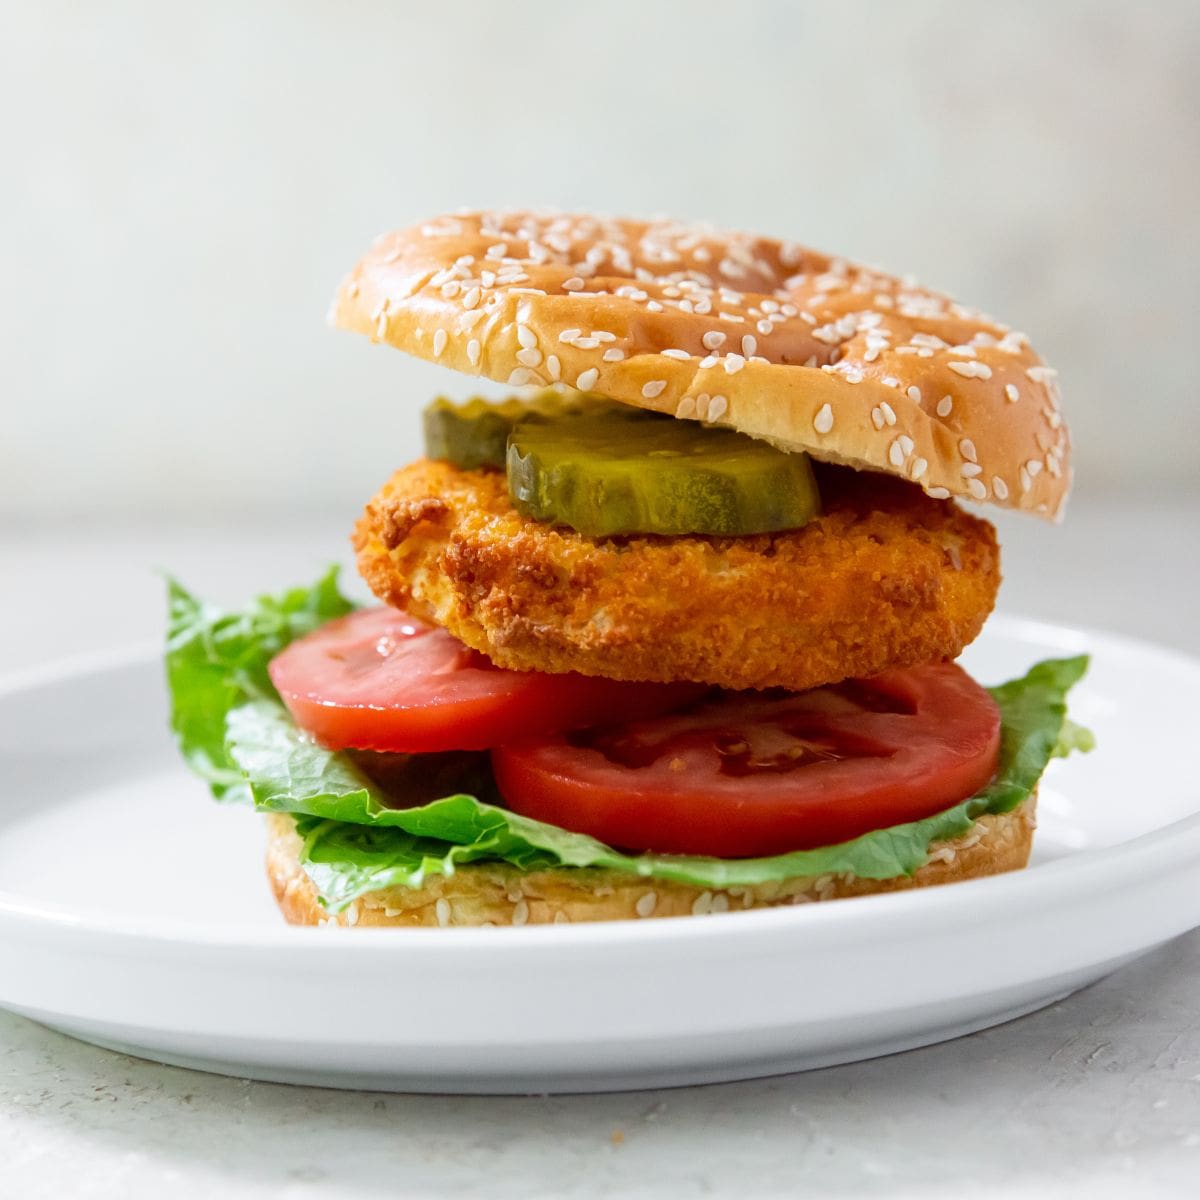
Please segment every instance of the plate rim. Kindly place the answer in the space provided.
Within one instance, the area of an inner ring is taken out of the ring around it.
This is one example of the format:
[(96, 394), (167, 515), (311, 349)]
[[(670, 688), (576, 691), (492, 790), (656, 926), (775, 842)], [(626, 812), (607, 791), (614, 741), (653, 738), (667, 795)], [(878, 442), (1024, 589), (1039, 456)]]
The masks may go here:
[[(424, 929), (406, 944), (405, 955), (512, 954), (518, 945), (533, 951), (560, 954), (565, 946), (643, 945), (692, 939), (737, 938), (802, 929), (814, 937), (840, 936), (847, 923), (872, 937), (885, 936), (891, 926), (951, 919), (955, 924), (1002, 908), (1008, 917), (1051, 903), (1061, 904), (1091, 893), (1099, 874), (1108, 887), (1150, 879), (1156, 873), (1200, 862), (1200, 782), (1196, 787), (1196, 812), (1119, 844), (1074, 854), (1030, 870), (965, 881), (952, 888), (926, 888), (855, 898), (871, 904), (821, 904), (761, 909), (738, 913), (739, 921), (615, 921), (558, 925), (485, 928)], [(276, 929), (235, 929), (224, 923), (179, 923), (153, 917), (93, 917), (71, 908), (24, 899), (21, 895), (0, 888), (0, 932), (115, 939), (195, 951), (271, 950), (312, 955), (314, 946), (335, 957), (394, 954), (394, 937), (415, 932), (409, 929), (372, 930), (372, 937), (331, 937), (325, 928), (282, 925)], [(1000, 612), (990, 619), (986, 630), (1030, 642), (1080, 642), (1078, 653), (1112, 651), (1127, 655), (1152, 656), (1164, 665), (1200, 674), (1200, 656), (1149, 640), (1085, 626), (1070, 625)], [(0, 675), (0, 698), (82, 676), (150, 664), (162, 654), (161, 643), (146, 641), (65, 657)]]

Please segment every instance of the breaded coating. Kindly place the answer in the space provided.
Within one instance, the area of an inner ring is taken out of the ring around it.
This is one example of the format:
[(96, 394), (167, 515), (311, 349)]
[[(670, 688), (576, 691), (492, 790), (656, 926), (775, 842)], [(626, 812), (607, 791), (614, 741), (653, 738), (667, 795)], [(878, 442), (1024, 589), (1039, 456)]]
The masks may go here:
[(460, 469), (446, 463), (421, 460), (396, 472), (368, 505), (353, 534), (360, 572), (379, 599), (440, 625), (502, 667), (558, 673), (571, 671), (623, 680), (703, 682), (734, 689), (778, 687), (799, 690), (896, 667), (954, 658), (976, 637), (993, 606), (1000, 579), (998, 548), (991, 525), (900, 481), (844, 468), (822, 468), (819, 477), (825, 513), (799, 530), (741, 537), (647, 535), (596, 539), (526, 518), (513, 507), (503, 471)]

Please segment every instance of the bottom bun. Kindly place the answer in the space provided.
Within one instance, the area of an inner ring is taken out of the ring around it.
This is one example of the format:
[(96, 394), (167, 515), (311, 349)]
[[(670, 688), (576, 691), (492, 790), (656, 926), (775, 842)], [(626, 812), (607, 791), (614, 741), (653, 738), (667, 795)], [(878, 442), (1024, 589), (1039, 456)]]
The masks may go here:
[(1028, 863), (1035, 823), (1036, 797), (1031, 797), (1011, 813), (982, 816), (964, 836), (932, 844), (926, 862), (913, 875), (876, 880), (831, 874), (716, 890), (659, 880), (649, 880), (605, 869), (548, 869), (526, 872), (502, 863), (483, 863), (460, 867), (452, 876), (431, 875), (420, 888), (394, 887), (366, 893), (339, 914), (329, 914), (321, 905), (315, 888), (299, 863), (301, 843), (290, 815), (268, 816), (267, 873), (277, 901), (288, 923), (300, 925), (374, 926), (486, 926), (560, 923), (695, 915), (821, 901), (951, 883), (1021, 869)]

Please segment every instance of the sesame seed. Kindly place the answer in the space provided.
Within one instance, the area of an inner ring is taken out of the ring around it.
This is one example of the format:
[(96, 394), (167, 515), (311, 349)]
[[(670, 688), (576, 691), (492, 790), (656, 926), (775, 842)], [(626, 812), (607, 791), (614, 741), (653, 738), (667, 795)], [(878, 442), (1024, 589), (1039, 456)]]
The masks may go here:
[(552, 381), (559, 381), (561, 374), (561, 364), (559, 359), (556, 355), (550, 354), (546, 360), (546, 369)]
[(1033, 459), (1027, 462), (1025, 466), (1030, 476), (1034, 478), (1041, 472), (1043, 465), (1041, 461)]
[(708, 409), (711, 399), (709, 393), (699, 393), (695, 399), (695, 409), (696, 417), (701, 420), (706, 420), (708, 415)]
[(826, 434), (832, 430), (834, 422), (834, 417), (832, 409), (829, 403), (825, 403), (817, 413), (813, 422), (814, 429), (819, 433)]
[(753, 335), (747, 334), (742, 337), (741, 341), (742, 353), (748, 358), (756, 354), (757, 350), (757, 340)]
[(898, 388), (900, 385), (900, 381), (893, 376), (884, 376), (881, 381), (886, 386), (890, 388)]
[(962, 465), (961, 472), (963, 476), (968, 478), (980, 475), (983, 469), (976, 463), (967, 462)]
[(884, 419), (889, 426), (895, 426), (897, 423), (897, 418), (893, 408), (888, 402), (884, 401), (880, 403), (879, 408), (883, 415)]
[(885, 423), (885, 419), (882, 411), (879, 407), (875, 407), (871, 413), (871, 419), (874, 426), (877, 430), (882, 430)]
[(536, 336), (528, 326), (522, 324), (518, 324), (517, 329), (517, 334), (518, 340), (522, 348), (529, 349), (537, 346), (538, 340)]
[(708, 891), (703, 891), (695, 899), (691, 907), (691, 911), (693, 915), (706, 915), (711, 912), (712, 904), (712, 893)]
[(997, 498), (1003, 501), (1008, 497), (1009, 491), (1007, 485), (1003, 479), (998, 476), (994, 476), (992, 480), (992, 489)]
[(635, 910), (638, 916), (644, 918), (650, 917), (653, 913), (657, 905), (658, 897), (656, 892), (651, 891), (645, 893), (639, 897), (635, 904)]
[(516, 360), (525, 367), (536, 367), (540, 365), (542, 361), (542, 352), (534, 346), (517, 352), (515, 356)]
[(684, 350), (675, 348), (672, 348), (661, 351), (663, 356), (679, 360), (688, 360), (691, 356)]
[(741, 370), (746, 364), (746, 360), (742, 355), (731, 353), (726, 355), (722, 362), (726, 373), (731, 375)]
[(898, 439), (906, 457), (911, 455), (915, 448), (915, 444), (913, 440), (910, 436), (902, 434)]
[(496, 276), (495, 272), (488, 270), (481, 270), (480, 275), (481, 283), (483, 287), (490, 289), (494, 286), (496, 280)]
[(590, 390), (596, 383), (598, 379), (598, 370), (594, 367), (581, 373), (578, 377), (576, 382), (576, 386), (579, 390), (584, 391)]
[(508, 381), (509, 386), (527, 386), (537, 381), (534, 372), (524, 367), (517, 367), (510, 374)]
[(987, 489), (983, 482), (977, 478), (969, 478), (967, 482), (968, 489), (973, 498), (980, 501), (987, 499)]
[(913, 462), (910, 473), (910, 477), (915, 481), (920, 479), (925, 473), (929, 464), (926, 459), (922, 457), (917, 457)]
[(450, 903), (444, 898), (437, 898), (435, 905), (435, 909), (436, 919), (439, 926), (444, 927), (449, 926), (452, 913)]
[(517, 926), (526, 924), (529, 919), (529, 906), (526, 900), (522, 897), (514, 906), (512, 914), (512, 925)]
[(1005, 386), (1005, 393), (1008, 401), (1014, 403), (1018, 401), (1020, 397), (1019, 389), (1014, 385), (1010, 383)]
[(939, 402), (936, 409), (937, 415), (942, 418), (948, 417), (953, 409), (953, 398), (949, 395), (945, 395)]
[(623, 360), (625, 356), (625, 352), (618, 348), (610, 348), (604, 352), (601, 359), (605, 362), (617, 362)]
[(562, 343), (569, 343), (582, 335), (582, 330), (575, 328), (561, 331), (557, 339)]
[(770, 334), (774, 328), (770, 320), (764, 319), (757, 322), (756, 327), (759, 334), (765, 336)]
[(479, 303), (482, 297), (482, 291), (478, 286), (474, 286), (465, 293), (462, 299), (463, 307), (470, 309), (476, 307)]
[(683, 419), (695, 417), (697, 405), (696, 398), (691, 396), (685, 396), (679, 402), (675, 411), (675, 417)]
[(728, 408), (728, 403), (726, 397), (720, 394), (712, 395), (708, 408), (707, 418), (710, 422), (719, 420), (726, 412)]
[(479, 364), (481, 353), (481, 346), (478, 339), (473, 338), (468, 342), (467, 349), (467, 354), (470, 364), (474, 366)]
[(586, 337), (582, 336), (572, 340), (571, 344), (577, 348), (583, 350), (590, 350), (598, 348), (600, 344), (599, 340), (594, 337)]
[(565, 291), (572, 292), (578, 291), (583, 289), (585, 285), (583, 279), (577, 276), (574, 276), (564, 281), (562, 286)]
[(713, 367), (720, 361), (718, 357), (714, 355), (709, 355), (702, 359), (699, 364), (700, 368), (705, 369)]
[(1043, 365), (1027, 368), (1025, 374), (1032, 381), (1036, 383), (1047, 384), (1053, 382), (1058, 373), (1056, 369)]
[(897, 468), (902, 468), (905, 460), (905, 456), (900, 439), (896, 439), (890, 444), (888, 456), (890, 463)]
[(968, 438), (964, 438), (959, 443), (959, 450), (963, 457), (971, 462), (977, 462), (978, 458), (976, 448), (972, 440)]
[(433, 339), (433, 352), (435, 357), (440, 357), (446, 347), (447, 341), (447, 332), (443, 329), (438, 329), (435, 333)]
[(967, 361), (952, 361), (947, 364), (948, 368), (961, 376), (968, 378), (991, 379), (991, 368), (981, 362), (969, 360)]
[(704, 348), (714, 351), (720, 348), (726, 340), (726, 336), (722, 331), (713, 330), (707, 332), (702, 336), (701, 341)]
[(914, 385), (908, 387), (906, 394), (909, 398), (916, 403), (920, 403), (922, 399), (922, 393), (920, 388)]
[(1032, 480), (1029, 472), (1025, 466), (1021, 466), (1019, 470), (1019, 477), (1021, 489), (1023, 493), (1029, 492), (1032, 487)]
[(649, 399), (659, 396), (666, 389), (667, 383), (665, 380), (654, 380), (646, 383), (642, 388), (642, 396)]
[(927, 494), (932, 498), (942, 500), (949, 498), (950, 492), (944, 487), (932, 487), (927, 489)]

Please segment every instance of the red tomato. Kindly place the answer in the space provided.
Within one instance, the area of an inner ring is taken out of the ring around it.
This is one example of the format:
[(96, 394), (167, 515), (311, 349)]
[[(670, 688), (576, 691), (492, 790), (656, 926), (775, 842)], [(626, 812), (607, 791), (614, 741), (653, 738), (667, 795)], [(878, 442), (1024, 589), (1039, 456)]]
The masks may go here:
[(492, 754), (499, 789), (512, 810), (635, 851), (738, 857), (764, 856), (842, 842), (869, 831), (930, 816), (971, 796), (995, 776), (1000, 744), (1000, 714), (990, 695), (958, 667), (947, 663), (908, 669), (792, 695), (741, 693), (727, 695), (681, 714), (504, 747)]
[(443, 631), (390, 607), (358, 611), (330, 623), (288, 646), (269, 664), (270, 677), (298, 725), (331, 749), (355, 748), (409, 753), (490, 748), (512, 740), (556, 733), (576, 727), (661, 714), (692, 701), (708, 689), (696, 685), (629, 683), (569, 674), (556, 675), (502, 670)]

